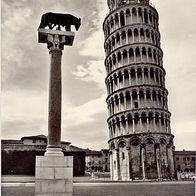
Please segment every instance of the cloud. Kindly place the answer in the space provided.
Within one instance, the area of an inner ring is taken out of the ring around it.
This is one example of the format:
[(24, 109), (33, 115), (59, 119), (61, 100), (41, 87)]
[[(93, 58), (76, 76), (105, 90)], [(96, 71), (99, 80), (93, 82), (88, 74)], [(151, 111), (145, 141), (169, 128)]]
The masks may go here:
[(89, 25), (89, 29), (87, 29), (88, 33), (89, 31), (90, 33), (87, 38), (79, 43), (81, 44), (78, 44), (79, 51), (81, 56), (86, 56), (94, 58), (104, 58), (104, 50), (103, 46), (104, 40), (104, 34), (102, 30), (102, 26), (106, 12), (106, 4), (104, 1), (98, 0), (96, 9), (92, 12), (91, 20), (91, 25)]
[(76, 67), (76, 71), (73, 72), (73, 75), (76, 76), (76, 79), (80, 79), (81, 81), (90, 82), (95, 82), (98, 86), (101, 89), (105, 89), (105, 83), (104, 83), (106, 75), (105, 73), (104, 64), (103, 60), (99, 60), (101, 61), (90, 61), (86, 64), (88, 65), (79, 65)]
[(85, 56), (89, 56), (93, 58), (104, 58), (104, 52), (103, 45), (104, 41), (103, 34), (101, 31), (97, 31), (95, 32), (84, 41), (82, 43), (81, 41), (79, 47), (80, 55)]
[[(47, 93), (37, 93), (36, 95), (34, 91), (7, 91), (2, 93), (2, 138), (7, 138), (18, 139), (25, 135), (47, 134), (48, 104), (48, 97)], [(106, 114), (106, 109), (105, 96), (102, 95), (100, 98), (94, 99), (84, 104), (78, 106), (74, 106), (67, 104), (64, 102), (62, 110), (62, 129), (66, 130), (65, 134), (69, 137), (62, 135), (62, 139), (72, 141), (73, 137), (77, 137), (77, 140), (82, 140), (83, 136), (80, 134), (74, 134), (77, 126), (77, 130), (82, 130), (84, 126), (86, 131), (87, 136), (91, 132), (96, 133), (100, 132), (97, 127), (101, 127), (101, 131), (106, 133), (107, 135)]]
[(1, 138), (6, 139), (19, 139), (23, 137), (24, 136), (28, 136), (44, 134), (47, 135), (47, 130), (45, 126), (42, 126), (42, 121), (35, 120), (35, 121), (32, 120), (30, 124), (29, 121), (17, 120), (13, 120), (15, 121), (3, 121), (2, 126), (2, 130), (4, 130), (1, 135)]
[(175, 137), (174, 140), (176, 148), (176, 149), (181, 150), (183, 149), (188, 150), (195, 150), (196, 148), (196, 132), (195, 123), (195, 119), (191, 119), (193, 120), (184, 120), (180, 122), (176, 123), (173, 120), (172, 127), (173, 133)]
[(100, 112), (100, 113), (93, 115), (93, 118), (97, 120), (95, 121), (89, 121), (85, 123), (78, 125), (73, 125), (69, 127), (63, 128), (62, 133), (62, 137), (64, 140), (69, 139), (69, 141), (72, 141), (72, 144), (79, 146), (83, 148), (98, 149), (104, 148), (108, 148), (108, 143), (107, 145), (108, 137), (108, 130), (106, 120), (107, 117), (105, 112)]
[(94, 117), (97, 114), (102, 113), (106, 113), (105, 95), (101, 95), (101, 97), (92, 100), (86, 103), (76, 107), (72, 107), (68, 108), (65, 106), (63, 115), (64, 119), (64, 126), (67, 127), (73, 126), (80, 125), (93, 122), (96, 124), (96, 122), (98, 119)]
[(40, 133), (40, 130), (48, 130), (46, 129), (47, 121), (47, 95), (44, 93), (40, 94), (40, 93), (35, 94), (35, 92), (33, 91), (7, 91), (2, 93), (2, 100), (1, 98), (2, 106), (1, 114), (2, 124), (2, 135), (4, 138), (7, 137), (22, 136), (26, 132), (30, 133), (31, 131), (31, 135), (38, 133)]
[(42, 73), (46, 71), (46, 67), (39, 65), (45, 64), (46, 59), (41, 57), (44, 57), (43, 52), (37, 53), (37, 46), (38, 48), (36, 30), (37, 26), (36, 22), (37, 15), (35, 14), (34, 20), (32, 20), (33, 10), (30, 6), (28, 6), (25, 0), (23, 5), (21, 2), (10, 4), (9, 5), (10, 1), (7, 2), (3, 1), (2, 4), (2, 11), (4, 18), (2, 24), (2, 84), (3, 90), (18, 89), (29, 89), (42, 87), (43, 81), (40, 82), (40, 78), (41, 80), (44, 78)]

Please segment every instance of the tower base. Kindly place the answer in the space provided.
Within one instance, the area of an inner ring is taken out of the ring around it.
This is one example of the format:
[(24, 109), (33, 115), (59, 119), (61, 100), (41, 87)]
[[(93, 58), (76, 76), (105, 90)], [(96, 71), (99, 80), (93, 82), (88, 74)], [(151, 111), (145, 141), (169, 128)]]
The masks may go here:
[(173, 145), (173, 135), (169, 134), (159, 133), (152, 133), (136, 133), (124, 136), (119, 137), (109, 140), (110, 152), (110, 166), (111, 180), (120, 180), (124, 181), (137, 180), (143, 181), (148, 180), (148, 181), (155, 180), (159, 181), (166, 180), (172, 180), (175, 176), (174, 164), (173, 157), (174, 146)]
[(69, 156), (64, 157), (60, 156), (37, 156), (36, 159), (36, 169), (35, 190), (35, 196), (72, 196), (73, 188), (73, 157)]

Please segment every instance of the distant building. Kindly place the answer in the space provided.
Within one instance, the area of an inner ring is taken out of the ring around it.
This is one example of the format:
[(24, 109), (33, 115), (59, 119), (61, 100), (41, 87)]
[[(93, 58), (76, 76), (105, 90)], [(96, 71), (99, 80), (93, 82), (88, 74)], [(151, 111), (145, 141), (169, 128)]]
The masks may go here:
[(47, 143), (47, 137), (44, 135), (38, 135), (36, 136), (30, 136), (22, 137), (21, 140), (24, 145), (46, 145)]
[(93, 172), (91, 171), (98, 172), (109, 172), (109, 164), (110, 166), (109, 157), (109, 150), (107, 149), (103, 149), (100, 151), (95, 151), (87, 149), (84, 151), (86, 151), (86, 155), (85, 159), (86, 165), (86, 171)]
[[(35, 175), (35, 157), (38, 156), (43, 156), (46, 150), (47, 141), (47, 137), (43, 135), (40, 135), (36, 136), (32, 136), (22, 137), (21, 140), (2, 140), (1, 143), (2, 165), (2, 175)], [(72, 143), (68, 142), (63, 142), (62, 140), (61, 144), (62, 146), (62, 150), (65, 156), (73, 156), (73, 175), (76, 176), (84, 175), (85, 173), (85, 151), (82, 149), (72, 145), (69, 145)]]
[(195, 172), (196, 162), (195, 163), (196, 157), (196, 151), (188, 151), (182, 150), (184, 151), (175, 151), (174, 153), (175, 167), (177, 172)]
[(103, 171), (105, 172), (109, 172), (110, 170), (110, 158), (109, 149), (103, 149), (101, 150), (102, 156), (102, 161)]

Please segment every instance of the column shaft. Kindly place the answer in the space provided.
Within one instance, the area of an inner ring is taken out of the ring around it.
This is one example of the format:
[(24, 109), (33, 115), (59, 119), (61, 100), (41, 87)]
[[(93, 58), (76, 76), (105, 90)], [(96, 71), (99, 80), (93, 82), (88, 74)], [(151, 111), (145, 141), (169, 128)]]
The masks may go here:
[(61, 73), (61, 58), (62, 54), (61, 50), (57, 49), (50, 51), (50, 60), (51, 58), (50, 67), (50, 75), (49, 94), (49, 105), (48, 124), (48, 147), (51, 147), (56, 148), (61, 147), (61, 99), (62, 90)]
[(145, 150), (142, 146), (141, 152), (142, 162), (142, 168), (143, 180), (147, 179), (146, 178), (145, 169)]

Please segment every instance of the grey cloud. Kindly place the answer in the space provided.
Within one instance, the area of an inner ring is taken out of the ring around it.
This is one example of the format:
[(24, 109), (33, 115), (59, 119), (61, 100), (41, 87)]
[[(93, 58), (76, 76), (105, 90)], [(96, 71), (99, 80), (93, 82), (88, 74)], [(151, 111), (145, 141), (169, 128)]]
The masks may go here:
[(42, 133), (40, 134), (45, 134), (48, 132), (45, 130), (40, 130), (40, 123), (36, 122), (32, 123), (30, 123), (20, 120), (18, 120), (13, 121), (3, 121), (2, 124), (2, 133), (1, 137), (5, 139), (11, 138), (14, 139), (19, 139), (25, 135), (36, 135)]
[[(47, 89), (48, 81), (48, 65), (45, 63), (43, 58), (36, 54), (34, 49), (30, 50), (27, 51), (29, 52), (24, 52), (24, 56), (20, 63), (24, 66), (17, 66), (16, 62), (14, 62), (14, 60), (7, 61), (6, 63), (6, 59), (3, 63), (7, 65), (2, 69), (4, 74), (2, 80), (2, 86), (3, 90), (8, 90), (12, 89), (13, 90), (17, 88), (27, 90), (29, 89), (37, 91), (40, 90), (44, 91)], [(11, 70), (7, 70), (11, 68), (13, 69)]]
[(76, 144), (80, 146), (81, 147), (85, 148), (87, 147), (95, 149), (106, 148), (108, 147), (107, 143), (108, 139), (108, 131), (106, 122), (106, 118), (107, 118), (105, 113), (99, 113), (94, 116), (95, 120), (94, 122), (87, 123), (83, 125), (69, 127), (62, 131), (62, 137), (65, 141), (66, 140), (72, 141), (73, 144)]

